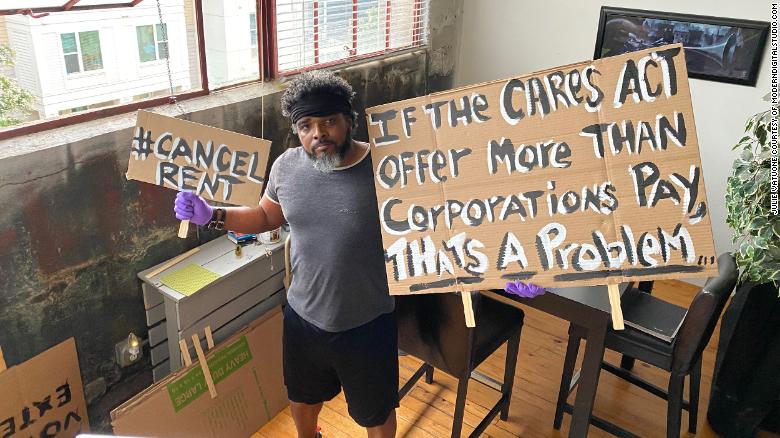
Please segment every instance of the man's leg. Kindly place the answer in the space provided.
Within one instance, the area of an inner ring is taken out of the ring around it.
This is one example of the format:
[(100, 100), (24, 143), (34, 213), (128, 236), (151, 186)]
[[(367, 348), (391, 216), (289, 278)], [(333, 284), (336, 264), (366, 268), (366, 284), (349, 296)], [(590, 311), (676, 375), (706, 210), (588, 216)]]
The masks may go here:
[(394, 438), (396, 433), (397, 426), (396, 417), (396, 411), (392, 410), (384, 424), (380, 426), (372, 427), (367, 428), (368, 438)]
[(283, 356), (284, 379), (291, 407), (291, 412), (299, 438), (315, 438), (318, 415), (325, 401), (332, 399), (340, 392), (340, 382), (329, 360), (328, 341), (329, 335), (304, 320), (293, 311), (290, 306), (286, 306), (284, 313)]
[(341, 333), (334, 342), (333, 346), (337, 359), (334, 364), (344, 390), (350, 416), (361, 426), (367, 429), (369, 438), (382, 437), (394, 437), (396, 429), (396, 409), (399, 405), (398, 392), (398, 384), (399, 378), (397, 348), (397, 329), (394, 313), (389, 313), (359, 327)]
[[(309, 404), (290, 401), (291, 411), (294, 422), (297, 430), (298, 438), (313, 438), (315, 437), (318, 420), (318, 416), (323, 404), (322, 402), (315, 404)], [(386, 435), (377, 435), (377, 437), (382, 437)]]

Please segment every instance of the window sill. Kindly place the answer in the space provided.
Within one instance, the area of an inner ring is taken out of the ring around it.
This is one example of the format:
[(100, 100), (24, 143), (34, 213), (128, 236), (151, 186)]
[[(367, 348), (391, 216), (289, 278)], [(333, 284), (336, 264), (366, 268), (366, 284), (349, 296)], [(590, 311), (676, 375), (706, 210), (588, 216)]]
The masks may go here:
[(165, 66), (166, 62), (165, 58), (161, 59), (158, 59), (146, 61), (139, 61), (137, 65), (138, 65), (142, 68), (146, 67), (150, 67)]
[(100, 76), (105, 76), (105, 69), (97, 69), (99, 70), (86, 71), (75, 73), (66, 73), (66, 80), (70, 81), (71, 80), (79, 80), (84, 78), (88, 78)]

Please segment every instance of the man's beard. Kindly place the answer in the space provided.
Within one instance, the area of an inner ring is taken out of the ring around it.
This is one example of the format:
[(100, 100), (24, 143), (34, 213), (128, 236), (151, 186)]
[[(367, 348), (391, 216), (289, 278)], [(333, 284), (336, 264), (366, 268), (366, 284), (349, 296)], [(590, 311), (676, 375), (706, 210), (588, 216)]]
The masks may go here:
[[(335, 152), (331, 153), (327, 152), (318, 157), (314, 151), (310, 153), (306, 151), (308, 155), (312, 160), (312, 164), (315, 169), (323, 173), (329, 173), (341, 166), (343, 161), (350, 150), (352, 146), (352, 139), (350, 134), (347, 134), (345, 141), (337, 147)], [(316, 150), (318, 143), (314, 143), (312, 146), (312, 151)]]

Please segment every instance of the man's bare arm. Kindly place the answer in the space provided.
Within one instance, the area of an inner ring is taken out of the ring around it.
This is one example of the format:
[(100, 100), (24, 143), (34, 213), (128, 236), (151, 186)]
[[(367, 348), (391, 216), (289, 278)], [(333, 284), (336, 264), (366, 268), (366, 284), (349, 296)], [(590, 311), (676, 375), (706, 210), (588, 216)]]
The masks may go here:
[(285, 219), (280, 205), (272, 201), (265, 194), (257, 207), (232, 207), (226, 208), (227, 212), (226, 217), (225, 228), (232, 231), (243, 233), (259, 233), (271, 230), (277, 228), (283, 224)]

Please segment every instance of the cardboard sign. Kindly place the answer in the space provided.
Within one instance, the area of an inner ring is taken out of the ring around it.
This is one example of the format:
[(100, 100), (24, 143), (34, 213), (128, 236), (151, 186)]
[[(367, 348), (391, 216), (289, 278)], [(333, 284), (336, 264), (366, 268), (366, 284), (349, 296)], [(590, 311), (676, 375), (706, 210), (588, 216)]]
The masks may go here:
[(490, 82), (367, 109), (367, 115), (388, 279), (392, 295), (501, 288), (510, 280), (530, 281), (545, 286), (595, 285), (634, 280), (706, 276), (718, 273), (682, 46), (672, 45), (600, 60), (583, 62), (510, 79)]
[(115, 434), (129, 436), (183, 437), (245, 438), (250, 436), (285, 408), (288, 403), (282, 372), (282, 318), (281, 307), (269, 312), (235, 335), (208, 351), (206, 358), (216, 393), (215, 399), (210, 396), (205, 377), (198, 361), (176, 372), (132, 398), (111, 412), (112, 424)]
[(271, 145), (269, 141), (146, 111), (139, 111), (133, 137), (127, 175), (128, 178), (182, 191), (192, 191), (206, 199), (236, 205), (257, 206), (264, 182), (264, 177)]
[(89, 432), (89, 423), (74, 338), (71, 338), (23, 363), (0, 373), (0, 437), (73, 437), (81, 433)]

